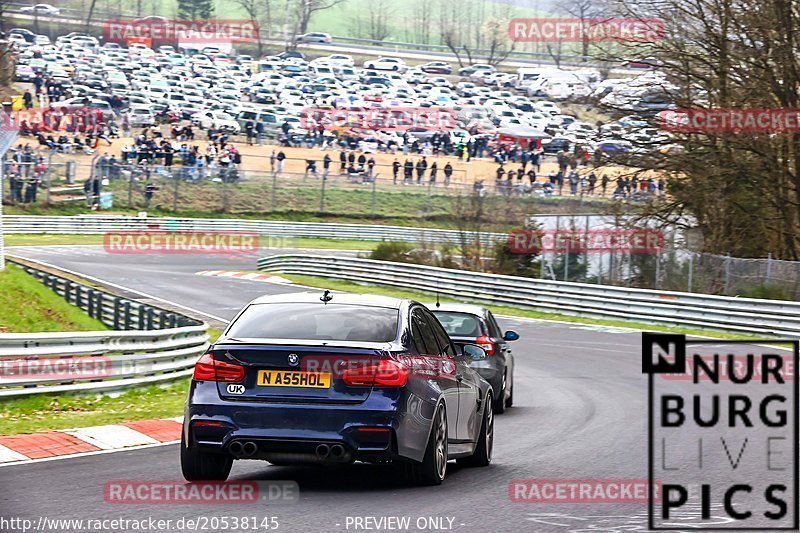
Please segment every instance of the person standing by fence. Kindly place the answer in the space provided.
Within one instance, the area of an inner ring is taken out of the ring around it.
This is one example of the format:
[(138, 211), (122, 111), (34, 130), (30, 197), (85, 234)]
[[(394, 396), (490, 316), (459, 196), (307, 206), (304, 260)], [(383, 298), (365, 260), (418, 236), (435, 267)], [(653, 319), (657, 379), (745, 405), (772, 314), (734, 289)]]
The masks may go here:
[(279, 151), (276, 157), (277, 165), (277, 174), (280, 175), (283, 171), (284, 165), (284, 161), (286, 158), (286, 156), (283, 151)]
[(332, 160), (329, 154), (327, 153), (326, 153), (323, 159), (323, 179), (325, 180), (328, 178), (329, 172), (330, 167)]

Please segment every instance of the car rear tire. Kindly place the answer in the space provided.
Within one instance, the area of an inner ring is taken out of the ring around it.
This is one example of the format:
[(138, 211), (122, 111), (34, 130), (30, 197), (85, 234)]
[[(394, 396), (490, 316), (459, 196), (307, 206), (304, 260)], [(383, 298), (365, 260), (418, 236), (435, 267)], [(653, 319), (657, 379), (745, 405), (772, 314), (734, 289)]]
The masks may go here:
[(229, 477), (233, 462), (233, 458), (227, 455), (215, 454), (192, 449), (187, 447), (185, 441), (185, 437), (182, 436), (180, 453), (181, 463), (181, 467), (184, 478), (188, 481), (224, 481)]
[(435, 413), (431, 430), (423, 461), (410, 464), (408, 473), (412, 482), (421, 485), (440, 485), (446, 476), (448, 434), (447, 433), (447, 419), (444, 405), (440, 404)]
[[(470, 467), (482, 467), (487, 466), (491, 463), (493, 446), (494, 428), (494, 416), (493, 409), (490, 408), (491, 403), (487, 403), (487, 407), (484, 410), (484, 414), (482, 423), (478, 438), (478, 442), (474, 451), (473, 455), (459, 460), (458, 463)], [(486, 399), (490, 402), (492, 399), (491, 395)]]
[(513, 393), (514, 391), (513, 386), (509, 392), (509, 396), (505, 401), (505, 408), (509, 408), (513, 406)]

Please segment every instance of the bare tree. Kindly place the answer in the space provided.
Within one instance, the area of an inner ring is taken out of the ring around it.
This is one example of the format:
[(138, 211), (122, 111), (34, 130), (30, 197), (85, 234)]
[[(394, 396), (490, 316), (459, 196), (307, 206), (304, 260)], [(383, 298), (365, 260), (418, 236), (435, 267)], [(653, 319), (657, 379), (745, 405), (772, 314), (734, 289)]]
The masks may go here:
[[(460, 67), (472, 64), (472, 54), (470, 48), (462, 42), (458, 41), (458, 33), (453, 29), (448, 29), (442, 33), (442, 41), (447, 46), (458, 62)], [(466, 62), (464, 61), (464, 57), (466, 57)]]
[[(498, 65), (508, 58), (515, 48), (515, 43), (509, 39), (506, 29), (507, 22), (500, 19), (491, 18), (486, 21), (482, 27), (483, 40), (488, 48), (481, 53), (487, 63), (493, 65)], [(448, 27), (442, 33), (441, 37), (443, 42), (455, 56), (460, 66), (473, 63), (473, 57), (478, 56), (478, 51), (459, 38), (461, 34), (456, 27)], [(466, 56), (467, 62), (463, 61)]]
[(509, 38), (507, 28), (507, 21), (495, 18), (490, 18), (483, 24), (483, 32), (488, 52), (486, 62), (491, 65), (497, 65), (503, 62), (514, 51), (516, 43)]
[(368, 37), (373, 40), (378, 41), (382, 41), (389, 37), (390, 33), (388, 22), (391, 17), (391, 9), (394, 5), (393, 0), (370, 0), (367, 11), (368, 19)]
[[(680, 110), (764, 109), (789, 112), (800, 107), (800, 57), (796, 52), (800, 38), (800, 4), (778, 0), (752, 4), (739, 0), (618, 0), (619, 15), (644, 21), (657, 14), (665, 25), (664, 37), (646, 46), (636, 43), (618, 43), (605, 55), (618, 61), (654, 57), (659, 61), (658, 69), (673, 87), (666, 94)], [(769, 252), (781, 259), (800, 260), (800, 132), (796, 127), (764, 131), (699, 130), (674, 133), (673, 149), (653, 153), (640, 164), (644, 168), (657, 171), (668, 178), (668, 200), (652, 208), (653, 214), (669, 221), (690, 221), (702, 234), (705, 251), (718, 254), (727, 252), (744, 257), (764, 257)], [(664, 127), (664, 123), (654, 120), (655, 125)]]
[(429, 0), (416, 0), (415, 5), (415, 25), (416, 41), (420, 43), (427, 44), (431, 43), (431, 32), (433, 13), (433, 3)]
[[(272, 22), (272, 0), (234, 0), (238, 5), (242, 7), (247, 14), (250, 20), (260, 28), (266, 27), (268, 32), (267, 38), (269, 38), (269, 33)], [(263, 54), (263, 45), (261, 32), (259, 29), (257, 44), (259, 56)]]
[(553, 60), (557, 68), (561, 68), (562, 50), (562, 41), (560, 40), (554, 45), (548, 42), (546, 45), (546, 49), (549, 55)]
[(599, 14), (599, 7), (596, 0), (569, 0), (560, 6), (565, 12), (579, 20), (581, 32), (582, 56), (586, 59), (589, 55), (589, 47), (590, 43), (589, 36), (589, 29), (590, 19)]
[(97, 0), (91, 0), (91, 1), (85, 22), (85, 25), (88, 32), (89, 30), (93, 16), (94, 10), (96, 6)]
[(307, 32), (310, 21), (315, 13), (329, 9), (342, 3), (346, 0), (294, 0), (294, 15), (296, 22), (295, 29), (297, 34), (303, 34)]
[(15, 55), (13, 51), (11, 42), (4, 40), (0, 40), (0, 87), (9, 87), (12, 83), (14, 78), (15, 60)]

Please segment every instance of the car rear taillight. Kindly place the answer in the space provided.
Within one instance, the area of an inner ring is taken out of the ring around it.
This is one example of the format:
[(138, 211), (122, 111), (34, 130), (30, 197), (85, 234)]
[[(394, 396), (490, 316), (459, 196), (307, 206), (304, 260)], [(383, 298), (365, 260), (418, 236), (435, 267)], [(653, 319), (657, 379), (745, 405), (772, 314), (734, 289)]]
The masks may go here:
[(193, 379), (201, 381), (207, 381), (228, 382), (233, 383), (242, 381), (245, 376), (244, 366), (215, 360), (212, 353), (205, 353), (196, 364), (194, 370)]
[(193, 379), (203, 381), (215, 381), (215, 375), (214, 364), (215, 362), (211, 353), (205, 353), (196, 364), (194, 370)]
[(475, 343), (486, 351), (487, 356), (492, 356), (495, 350), (494, 344), (488, 336), (481, 336), (476, 339)]
[(343, 371), (341, 378), (344, 383), (349, 386), (371, 386), (394, 387), (402, 387), (406, 385), (408, 374), (408, 369), (404, 364), (391, 360), (384, 359), (377, 362), (370, 362), (355, 368), (348, 369)]

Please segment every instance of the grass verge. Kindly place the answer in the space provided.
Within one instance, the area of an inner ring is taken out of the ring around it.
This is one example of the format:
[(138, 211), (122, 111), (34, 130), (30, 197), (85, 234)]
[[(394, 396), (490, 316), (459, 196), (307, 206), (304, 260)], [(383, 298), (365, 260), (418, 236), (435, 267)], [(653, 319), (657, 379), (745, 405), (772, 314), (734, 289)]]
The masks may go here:
[[(23, 398), (0, 401), (0, 435), (9, 435), (120, 423), (140, 420), (177, 417), (182, 414), (189, 383), (188, 377), (169, 384), (132, 389), (116, 395), (39, 395)], [(215, 328), (208, 328), (208, 334), (212, 343), (223, 333)]]
[[(339, 239), (305, 238), (297, 238), (293, 237), (283, 238), (261, 237), (262, 248), (311, 248), (349, 250), (373, 250), (379, 243), (375, 241), (366, 241)], [(59, 234), (5, 234), (5, 240), (6, 246), (45, 246), (68, 245), (103, 245), (103, 235)]]
[[(495, 314), (543, 320), (565, 322), (578, 324), (637, 329), (644, 331), (663, 332), (735, 340), (748, 340), (756, 338), (752, 336), (704, 329), (672, 327), (642, 323), (633, 321), (600, 319), (528, 310), (504, 306), (486, 305)], [(356, 283), (328, 278), (302, 275), (280, 274), (280, 276), (302, 285), (340, 291), (382, 295), (400, 298), (410, 298), (424, 303), (435, 300), (435, 292), (416, 291)], [(442, 302), (480, 303), (441, 297)]]
[(103, 323), (86, 315), (83, 311), (67, 302), (36, 279), (15, 265), (7, 264), (5, 271), (0, 272), (0, 332), (42, 332), (65, 331), (95, 331), (108, 329)]
[(154, 386), (129, 390), (117, 396), (97, 395), (65, 395), (57, 396), (39, 395), (0, 402), (0, 435), (12, 435), (44, 431), (120, 423), (146, 419), (169, 418), (181, 415), (190, 379), (183, 379), (168, 385)]

